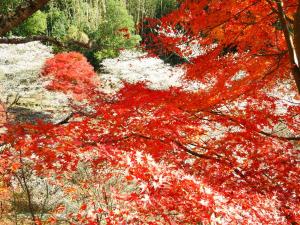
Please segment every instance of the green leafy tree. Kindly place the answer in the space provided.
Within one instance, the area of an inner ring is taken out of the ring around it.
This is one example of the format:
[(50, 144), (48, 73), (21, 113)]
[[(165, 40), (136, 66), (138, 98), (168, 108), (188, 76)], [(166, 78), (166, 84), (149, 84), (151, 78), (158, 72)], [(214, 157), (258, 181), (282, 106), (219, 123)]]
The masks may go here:
[(134, 22), (137, 24), (143, 21), (145, 19), (143, 18), (152, 17), (150, 18), (157, 17), (159, 18), (166, 14), (170, 12), (178, 6), (178, 1), (176, 0), (128, 0), (126, 4), (127, 8), (129, 12), (133, 17), (134, 18)]
[(57, 38), (61, 38), (65, 36), (67, 32), (69, 25), (69, 20), (65, 12), (57, 7), (53, 5), (52, 4), (48, 11), (47, 23), (47, 27), (48, 33), (49, 35)]
[(107, 0), (107, 9), (104, 22), (100, 25), (98, 29), (92, 34), (93, 39), (97, 41), (99, 45), (102, 49), (95, 53), (96, 58), (100, 60), (105, 58), (117, 56), (120, 49), (129, 49), (133, 48), (138, 44), (140, 40), (140, 36), (135, 34), (135, 25), (132, 16), (128, 12), (124, 3), (124, 2), (117, 0)]
[(15, 34), (21, 36), (26, 36), (37, 35), (46, 33), (47, 27), (47, 14), (41, 11), (38, 11), (30, 17), (23, 23), (12, 32)]
[[(118, 56), (120, 49), (131, 49), (135, 47), (139, 44), (141, 37), (136, 34), (141, 34), (144, 32), (143, 28), (138, 32), (135, 27), (147, 17), (160, 17), (178, 6), (177, 0), (81, 0), (52, 0), (47, 5), (41, 3), (41, 11), (38, 11), (30, 17), (19, 26), (13, 30), (13, 34), (20, 36), (31, 36), (43, 34), (49, 35), (41, 40), (48, 43), (53, 43), (59, 47), (54, 49), (60, 51), (67, 46), (68, 50), (74, 50), (82, 52), (87, 56), (94, 66), (98, 65), (100, 61), (106, 58), (114, 57)], [(5, 14), (16, 11), (17, 7), (23, 4), (28, 5), (27, 0), (3, 0), (0, 4), (1, 8), (0, 13)]]
[(14, 11), (17, 6), (21, 3), (22, 3), (22, 0), (1, 0), (0, 3), (0, 13), (6, 14), (7, 13)]
[(155, 13), (155, 17), (159, 18), (164, 16), (165, 15), (169, 13), (173, 10), (178, 7), (179, 4), (177, 0), (155, 0), (157, 1), (157, 5)]
[(73, 50), (81, 51), (87, 56), (94, 66), (98, 65), (100, 60), (110, 57), (114, 57), (118, 55), (120, 49), (132, 49), (140, 42), (140, 36), (135, 34), (135, 23), (132, 16), (129, 14), (124, 1), (116, 0), (89, 0), (70, 0), (66, 1), (54, 1), (49, 5), (48, 14), (48, 27), (49, 35), (58, 38), (63, 41), (68, 41), (72, 40), (91, 45), (91, 49), (83, 49), (75, 45)]

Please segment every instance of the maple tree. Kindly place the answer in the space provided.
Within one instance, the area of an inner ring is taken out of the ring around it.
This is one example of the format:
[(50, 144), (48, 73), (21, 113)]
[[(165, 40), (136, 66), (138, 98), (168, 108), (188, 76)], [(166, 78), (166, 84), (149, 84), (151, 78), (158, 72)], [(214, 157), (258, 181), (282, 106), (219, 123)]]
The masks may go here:
[[(187, 79), (199, 81), (204, 87), (189, 92), (176, 87), (165, 90), (150, 90), (142, 83), (134, 84), (124, 83), (124, 87), (115, 95), (104, 94), (99, 87), (100, 83), (96, 74), (85, 58), (79, 53), (62, 53), (47, 61), (41, 75), (49, 79), (48, 89), (68, 94), (73, 112), (67, 119), (57, 124), (40, 121), (34, 124), (7, 123), (6, 132), (2, 137), (4, 145), (0, 161), (2, 178), (9, 184), (12, 178), (17, 179), (27, 192), (27, 198), (33, 221), (39, 225), (43, 220), (32, 207), (32, 199), (26, 178), (32, 174), (47, 179), (51, 185), (62, 189), (65, 195), (78, 203), (73, 211), (63, 202), (48, 212), (48, 222), (54, 224), (60, 220), (59, 216), (63, 211), (68, 221), (73, 224), (100, 224), (103, 220), (108, 224), (297, 224), (300, 220), (299, 184), (300, 178), (299, 156), (300, 110), (299, 103), (284, 101), (284, 95), (297, 95), (297, 65), (295, 58), (297, 48), (293, 48), (286, 32), (291, 36), (293, 16), (298, 7), (298, 1), (266, 1), (247, 0), (231, 1), (205, 0), (201, 1), (187, 0), (176, 10), (159, 20), (149, 20), (148, 24), (153, 31), (148, 40), (151, 51), (163, 53), (173, 52), (189, 60), (184, 65)], [(197, 42), (203, 50), (200, 55), (189, 57), (192, 51), (187, 43)]]

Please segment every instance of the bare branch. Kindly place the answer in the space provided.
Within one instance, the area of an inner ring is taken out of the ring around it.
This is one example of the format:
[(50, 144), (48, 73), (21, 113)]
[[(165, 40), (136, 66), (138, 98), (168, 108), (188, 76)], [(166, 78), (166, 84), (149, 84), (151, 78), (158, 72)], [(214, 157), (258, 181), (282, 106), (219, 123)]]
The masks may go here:
[(68, 48), (72, 46), (75, 46), (87, 49), (92, 49), (92, 45), (91, 43), (87, 43), (81, 42), (75, 40), (71, 40), (66, 42), (62, 42), (59, 40), (53, 37), (51, 37), (44, 35), (41, 35), (37, 36), (33, 36), (21, 38), (5, 38), (7, 37), (0, 38), (0, 44), (17, 44), (26, 43), (34, 41), (39, 41), (43, 43), (49, 43), (57, 46), (63, 48)]

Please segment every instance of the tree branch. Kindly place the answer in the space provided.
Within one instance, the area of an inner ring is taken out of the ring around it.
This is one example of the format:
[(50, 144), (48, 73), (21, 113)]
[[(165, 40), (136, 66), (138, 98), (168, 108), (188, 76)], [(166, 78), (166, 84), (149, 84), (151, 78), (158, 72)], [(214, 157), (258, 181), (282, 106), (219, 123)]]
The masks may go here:
[(279, 136), (272, 133), (265, 132), (259, 129), (255, 130), (253, 128), (249, 128), (244, 124), (240, 122), (233, 117), (229, 115), (224, 114), (220, 112), (217, 112), (211, 111), (212, 114), (219, 116), (225, 117), (232, 122), (241, 127), (244, 128), (251, 130), (261, 135), (263, 135), (267, 137), (279, 139), (289, 141), (296, 141), (300, 140), (300, 136)]
[(73, 111), (71, 114), (66, 117), (66, 118), (61, 121), (55, 124), (58, 125), (68, 124), (70, 119), (74, 116), (74, 115)]
[(71, 40), (64, 43), (57, 39), (53, 37), (51, 37), (44, 35), (40, 35), (38, 36), (33, 36), (21, 38), (5, 38), (7, 37), (0, 38), (0, 44), (19, 44), (26, 43), (34, 41), (39, 41), (43, 43), (49, 43), (57, 46), (63, 48), (68, 48), (72, 46), (76, 46), (87, 49), (92, 49), (92, 47), (91, 43), (87, 43), (81, 42), (75, 40)]
[(6, 15), (0, 14), (0, 36), (3, 36), (14, 28), (21, 24), (24, 21), (31, 16), (40, 9), (47, 4), (50, 0), (26, 0), (24, 3), (17, 7), (17, 9), (11, 14)]

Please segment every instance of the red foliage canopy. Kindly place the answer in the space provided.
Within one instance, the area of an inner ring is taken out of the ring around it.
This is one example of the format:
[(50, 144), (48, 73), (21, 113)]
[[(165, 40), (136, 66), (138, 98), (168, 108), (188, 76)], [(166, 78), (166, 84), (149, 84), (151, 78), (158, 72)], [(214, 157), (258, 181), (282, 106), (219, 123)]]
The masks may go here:
[[(9, 180), (21, 170), (31, 167), (40, 177), (55, 178), (52, 184), (64, 189), (66, 194), (82, 203), (75, 212), (67, 214), (67, 219), (75, 224), (98, 224), (102, 218), (109, 224), (253, 224), (298, 224), (300, 219), (299, 190), (300, 175), (299, 158), (300, 108), (298, 103), (290, 104), (279, 95), (295, 95), (296, 88), (291, 73), (292, 66), (287, 43), (279, 17), (282, 9), (288, 22), (296, 9), (298, 1), (286, 0), (281, 10), (275, 1), (240, 0), (236, 1), (205, 0), (201, 1), (187, 0), (182, 3), (180, 8), (155, 23), (149, 23), (155, 32), (150, 36), (152, 50), (161, 51), (162, 46), (166, 50), (188, 58), (189, 62), (185, 64), (188, 78), (204, 83), (207, 87), (193, 92), (187, 92), (177, 88), (161, 91), (147, 89), (143, 84), (125, 84), (116, 96), (107, 96), (97, 89), (97, 77), (84, 57), (77, 53), (66, 53), (57, 55), (46, 62), (43, 75), (51, 79), (50, 89), (70, 94), (74, 101), (83, 100), (84, 104), (72, 104), (75, 116), (61, 124), (8, 124), (5, 142), (10, 144), (1, 152), (1, 172), (6, 170), (5, 178)], [(197, 57), (188, 57), (190, 53), (189, 45), (192, 41), (197, 42), (204, 50)], [(77, 177), (77, 184), (70, 182), (82, 167), (91, 173), (90, 177)], [(77, 192), (72, 189), (74, 185), (82, 190), (96, 190), (85, 195), (86, 201), (79, 198)], [(50, 222), (56, 221), (57, 214), (66, 208), (60, 206), (53, 213)], [(21, 163), (16, 168), (15, 161)]]

